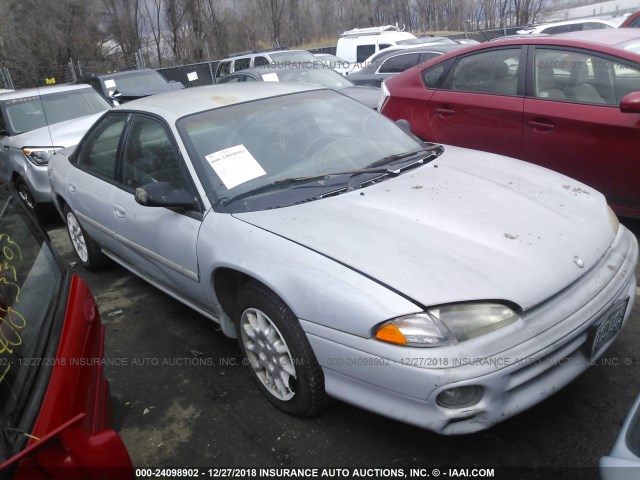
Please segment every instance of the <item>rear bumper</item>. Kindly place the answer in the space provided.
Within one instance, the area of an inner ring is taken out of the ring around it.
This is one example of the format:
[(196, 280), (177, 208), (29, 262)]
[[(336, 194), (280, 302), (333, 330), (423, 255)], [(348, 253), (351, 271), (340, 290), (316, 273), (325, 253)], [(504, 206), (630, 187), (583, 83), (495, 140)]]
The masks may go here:
[[(616, 337), (610, 338), (590, 359), (591, 329), (614, 304), (628, 300), (624, 314), (623, 327), (627, 320), (634, 302), (636, 282), (634, 272), (638, 256), (638, 247), (634, 236), (621, 226), (621, 231), (607, 254), (577, 282), (543, 304), (526, 313), (525, 321), (511, 332), (515, 344), (497, 354), (478, 356), (478, 342), (464, 354), (465, 343), (458, 345), (454, 354), (449, 347), (426, 349), (391, 346), (372, 339), (365, 339), (319, 326), (309, 322), (301, 321), (325, 375), (326, 389), (331, 396), (386, 416), (443, 434), (464, 434), (482, 430), (521, 412), (547, 398), (581, 374), (606, 351)], [(445, 390), (462, 386), (480, 386), (484, 390), (481, 399), (470, 407), (451, 409), (440, 406), (435, 399)], [(514, 340), (526, 330), (535, 330), (535, 335), (519, 343)], [(482, 339), (486, 346), (491, 339)]]

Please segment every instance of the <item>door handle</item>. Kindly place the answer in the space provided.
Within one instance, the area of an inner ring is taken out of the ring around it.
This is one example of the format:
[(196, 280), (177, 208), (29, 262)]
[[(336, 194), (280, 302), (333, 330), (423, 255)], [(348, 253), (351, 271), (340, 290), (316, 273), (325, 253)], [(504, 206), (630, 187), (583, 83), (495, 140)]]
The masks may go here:
[(451, 106), (447, 105), (442, 105), (444, 106), (435, 109), (436, 113), (443, 117), (448, 117), (452, 116), (455, 112), (455, 111)]
[(68, 190), (71, 194), (72, 193), (76, 192), (77, 188), (77, 186), (73, 183), (69, 183), (68, 186)]
[(550, 121), (546, 119), (538, 119), (534, 120), (530, 120), (525, 123), (530, 127), (534, 128), (536, 130), (547, 131), (551, 130), (555, 128), (555, 125)]
[(125, 218), (126, 214), (126, 209), (122, 206), (118, 204), (115, 204), (113, 208), (114, 210), (114, 215), (119, 218)]

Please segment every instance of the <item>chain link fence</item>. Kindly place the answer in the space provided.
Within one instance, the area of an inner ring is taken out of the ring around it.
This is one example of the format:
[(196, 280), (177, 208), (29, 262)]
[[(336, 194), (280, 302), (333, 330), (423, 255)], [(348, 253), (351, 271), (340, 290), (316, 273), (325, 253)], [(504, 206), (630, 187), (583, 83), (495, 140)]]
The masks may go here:
[(214, 75), (218, 61), (202, 62), (185, 65), (160, 68), (156, 69), (163, 77), (169, 81), (176, 81), (182, 83), (186, 88), (198, 86), (209, 85), (214, 84)]
[[(83, 75), (94, 75), (110, 73), (127, 69), (136, 69), (147, 68), (142, 50), (127, 56), (121, 56), (116, 60), (92, 61), (75, 61), (71, 59), (64, 66), (41, 61), (30, 62), (0, 61), (0, 89), (22, 89), (31, 87), (69, 83), (73, 83)], [(214, 84), (214, 73), (220, 60), (211, 60), (202, 62), (156, 69), (165, 79), (182, 83), (186, 88)], [(462, 39), (466, 38), (484, 42), (503, 36), (515, 34), (521, 27), (504, 28), (485, 30), (449, 35), (451, 39)], [(310, 49), (310, 53), (326, 53), (336, 55), (336, 45)], [(210, 52), (205, 48), (208, 57)]]

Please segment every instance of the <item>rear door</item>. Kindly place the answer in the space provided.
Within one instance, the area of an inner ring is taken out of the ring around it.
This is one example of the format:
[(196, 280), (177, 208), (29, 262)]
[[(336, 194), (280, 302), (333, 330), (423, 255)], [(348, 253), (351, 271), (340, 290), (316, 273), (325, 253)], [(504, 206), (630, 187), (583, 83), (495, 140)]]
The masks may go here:
[(517, 157), (521, 155), (522, 122), (524, 103), (524, 61), (521, 60), (527, 51), (519, 46), (481, 51), (458, 57), (447, 80), (432, 96), (428, 104), (427, 113), (434, 141)]
[(72, 158), (72, 162), (78, 168), (71, 168), (67, 182), (65, 197), (82, 225), (90, 236), (103, 248), (109, 251), (117, 251), (119, 246), (115, 238), (113, 212), (111, 199), (117, 184), (117, 159), (121, 143), (121, 137), (128, 120), (128, 114), (124, 113), (119, 114), (109, 113), (96, 124), (85, 138)]
[(537, 46), (531, 48), (528, 89), (524, 110), (523, 159), (545, 166), (575, 178), (601, 191), (613, 206), (640, 209), (640, 114), (621, 112), (619, 105), (622, 98), (631, 91), (640, 91), (640, 69), (629, 62), (584, 50)]

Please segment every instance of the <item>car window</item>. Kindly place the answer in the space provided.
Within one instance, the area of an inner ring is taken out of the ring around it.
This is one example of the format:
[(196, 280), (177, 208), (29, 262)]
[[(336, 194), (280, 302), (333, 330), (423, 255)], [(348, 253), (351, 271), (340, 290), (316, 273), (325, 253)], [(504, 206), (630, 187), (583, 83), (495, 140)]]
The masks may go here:
[(443, 54), (435, 52), (434, 52), (423, 52), (419, 61), (419, 63), (423, 63), (434, 58), (438, 57)]
[(450, 61), (442, 62), (432, 66), (424, 70), (422, 74), (423, 78), (425, 84), (428, 88), (437, 89), (443, 88), (447, 73), (450, 67), (452, 60)]
[(250, 57), (246, 57), (248, 58), (243, 58), (235, 60), (234, 65), (234, 71), (239, 71), (245, 69), (250, 68)]
[(359, 63), (364, 62), (368, 58), (375, 53), (375, 45), (371, 44), (366, 45), (358, 45), (356, 53), (356, 62)]
[(627, 27), (634, 28), (640, 28), (640, 16), (637, 17), (631, 21)]
[(622, 97), (631, 92), (640, 90), (640, 70), (633, 65), (617, 62), (607, 58), (587, 52), (582, 53), (570, 50), (537, 48), (535, 52), (535, 84), (534, 97), (545, 98), (579, 103), (618, 106)]
[(54, 93), (50, 93), (7, 100), (4, 104), (4, 111), (10, 132), (14, 135), (24, 133), (51, 125), (105, 111), (111, 107), (104, 98), (91, 88), (77, 89)]
[(540, 33), (548, 34), (552, 34), (565, 33), (569, 32), (582, 30), (582, 24), (569, 24), (567, 25), (560, 25), (543, 28), (540, 31)]
[(354, 86), (352, 82), (342, 75), (331, 69), (324, 68), (310, 69), (303, 69), (289, 69), (278, 71), (280, 72), (269, 74), (277, 76), (277, 81), (288, 82), (297, 82), (308, 83), (334, 89), (339, 89), (347, 87)]
[(94, 127), (83, 142), (77, 161), (77, 165), (87, 171), (110, 180), (115, 180), (117, 153), (121, 135), (126, 123), (127, 114), (113, 114), (105, 117)]
[(520, 52), (520, 48), (513, 49), (499, 49), (470, 55), (462, 57), (454, 67), (451, 89), (455, 91), (505, 95), (517, 95), (518, 72)]
[(216, 76), (219, 77), (228, 75), (230, 72), (231, 61), (225, 61), (220, 63), (217, 72)]
[(133, 120), (130, 130), (127, 136), (127, 141), (122, 169), (123, 184), (127, 187), (133, 189), (149, 183), (158, 182), (168, 182), (178, 188), (186, 188), (188, 184), (181, 169), (179, 156), (164, 125), (154, 119), (143, 116), (136, 116)]
[(402, 54), (391, 57), (383, 62), (378, 71), (380, 73), (400, 73), (418, 64), (420, 57), (420, 53), (411, 53), (407, 54)]
[(33, 390), (38, 377), (38, 371), (54, 363), (44, 363), (44, 356), (48, 341), (58, 341), (50, 328), (62, 287), (63, 273), (42, 233), (36, 229), (17, 199), (4, 187), (0, 193), (0, 412), (2, 434), (0, 438), (0, 462), (4, 461), (15, 452), (16, 446), (21, 444), (24, 437), (15, 428), (20, 426), (24, 415), (32, 415), (25, 407), (32, 396), (37, 395)]
[(585, 22), (583, 25), (582, 29), (585, 30), (592, 30), (607, 29), (614, 28), (610, 26), (602, 23), (594, 22)]
[(255, 67), (266, 66), (270, 65), (270, 62), (266, 57), (262, 56), (256, 56), (254, 59), (254, 65)]
[(240, 81), (239, 79), (240, 75), (229, 75), (222, 78), (218, 79), (216, 83), (220, 84), (231, 83), (236, 83)]

